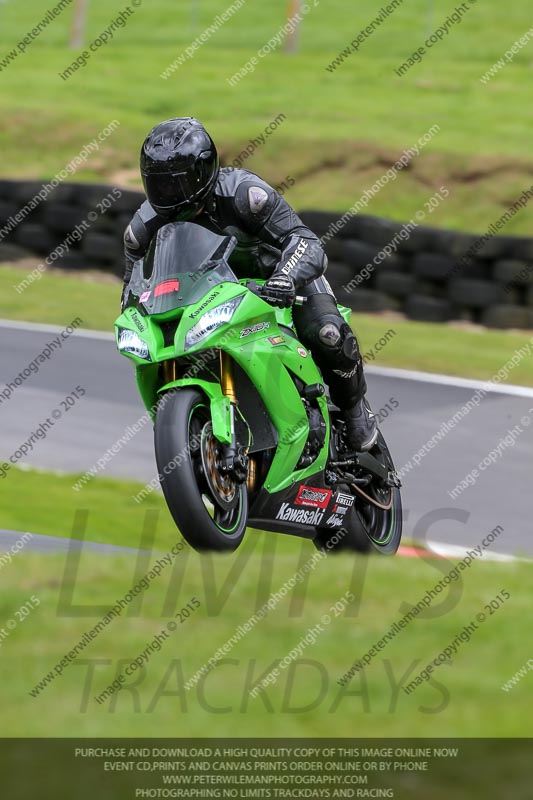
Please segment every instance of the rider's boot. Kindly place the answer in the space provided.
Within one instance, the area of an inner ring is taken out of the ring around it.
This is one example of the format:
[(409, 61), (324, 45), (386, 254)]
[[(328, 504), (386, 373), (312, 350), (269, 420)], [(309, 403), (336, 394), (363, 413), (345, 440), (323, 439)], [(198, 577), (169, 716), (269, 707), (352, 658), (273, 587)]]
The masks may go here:
[(353, 407), (346, 409), (342, 412), (343, 418), (346, 424), (347, 439), (349, 447), (358, 452), (370, 450), (377, 440), (378, 434), (378, 428), (376, 420), (365, 397), (362, 397)]

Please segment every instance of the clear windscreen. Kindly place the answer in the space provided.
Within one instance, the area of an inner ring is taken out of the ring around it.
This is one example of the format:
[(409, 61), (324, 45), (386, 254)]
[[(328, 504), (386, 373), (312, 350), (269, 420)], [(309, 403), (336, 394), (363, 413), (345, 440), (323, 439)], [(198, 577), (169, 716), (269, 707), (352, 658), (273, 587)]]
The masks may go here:
[(129, 285), (130, 292), (128, 305), (142, 305), (148, 314), (161, 314), (197, 302), (211, 287), (224, 281), (239, 282), (227, 261), (236, 244), (236, 240), (229, 236), (220, 236), (194, 223), (176, 222), (163, 226), (152, 241), (144, 258), (135, 263)]

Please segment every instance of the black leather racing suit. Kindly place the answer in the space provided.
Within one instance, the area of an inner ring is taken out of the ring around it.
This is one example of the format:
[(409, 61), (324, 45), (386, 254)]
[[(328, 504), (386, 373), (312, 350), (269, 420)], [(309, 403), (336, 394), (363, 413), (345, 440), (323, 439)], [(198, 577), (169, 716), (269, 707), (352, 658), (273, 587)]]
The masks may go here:
[[(334, 295), (323, 274), (327, 265), (327, 259), (319, 239), (301, 220), (279, 193), (253, 173), (242, 169), (222, 168), (216, 185), (203, 211), (191, 221), (221, 235), (234, 235), (239, 242), (230, 259), (230, 265), (239, 278), (268, 278), (277, 273), (288, 274), (293, 280), (298, 293), (309, 298), (303, 306), (293, 306), (293, 319), (300, 340), (309, 348), (329, 387), (332, 401), (341, 409), (352, 408), (367, 391), (357, 339), (338, 311)], [(125, 232), (124, 239), (126, 262), (124, 281), (128, 283), (134, 262), (145, 254), (152, 238), (159, 228), (171, 221), (158, 215), (146, 200), (135, 214)]]

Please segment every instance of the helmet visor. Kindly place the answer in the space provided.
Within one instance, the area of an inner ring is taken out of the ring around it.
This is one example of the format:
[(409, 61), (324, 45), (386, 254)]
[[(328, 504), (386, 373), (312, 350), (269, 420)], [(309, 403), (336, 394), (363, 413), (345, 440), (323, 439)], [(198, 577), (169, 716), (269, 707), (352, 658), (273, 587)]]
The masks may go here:
[(167, 208), (175, 208), (195, 200), (196, 196), (202, 192), (203, 184), (198, 177), (187, 172), (180, 173), (152, 173), (143, 176), (143, 182), (148, 199), (152, 205)]

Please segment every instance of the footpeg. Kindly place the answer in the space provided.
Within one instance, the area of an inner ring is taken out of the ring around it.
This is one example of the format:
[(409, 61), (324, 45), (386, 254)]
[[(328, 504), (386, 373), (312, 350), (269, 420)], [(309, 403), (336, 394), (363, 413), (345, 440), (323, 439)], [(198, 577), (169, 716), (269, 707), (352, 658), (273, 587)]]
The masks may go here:
[(392, 488), (400, 488), (402, 485), (401, 481), (396, 471), (389, 471), (388, 474), (387, 480), (385, 481), (388, 486)]

